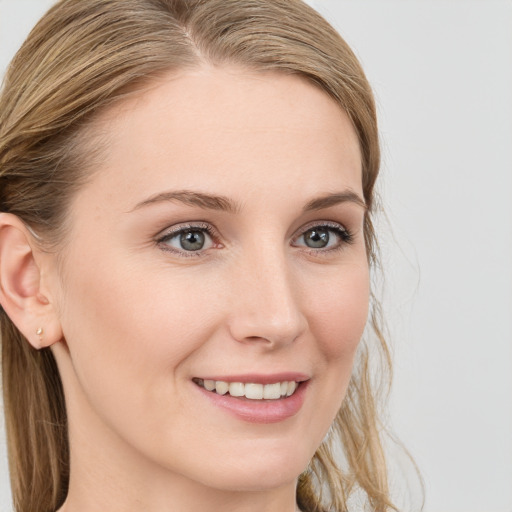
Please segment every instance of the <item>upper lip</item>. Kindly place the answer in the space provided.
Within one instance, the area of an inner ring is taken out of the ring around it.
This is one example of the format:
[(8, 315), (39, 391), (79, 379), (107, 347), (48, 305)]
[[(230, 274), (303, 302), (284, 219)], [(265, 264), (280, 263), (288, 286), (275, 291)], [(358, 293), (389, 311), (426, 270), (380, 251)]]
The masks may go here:
[(267, 374), (259, 374), (253, 373), (233, 375), (213, 375), (198, 377), (203, 380), (223, 381), (229, 383), (233, 382), (248, 383), (271, 384), (279, 382), (292, 381), (301, 382), (309, 380), (309, 376), (303, 373), (295, 372), (279, 372), (281, 373)]

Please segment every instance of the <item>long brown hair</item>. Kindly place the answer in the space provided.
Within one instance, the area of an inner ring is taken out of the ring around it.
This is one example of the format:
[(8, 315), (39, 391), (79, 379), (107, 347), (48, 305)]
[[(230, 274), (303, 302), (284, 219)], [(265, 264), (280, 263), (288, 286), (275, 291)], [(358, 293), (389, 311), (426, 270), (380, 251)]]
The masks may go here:
[[(13, 60), (7, 72), (0, 98), (0, 211), (13, 213), (35, 232), (48, 251), (65, 238), (65, 214), (70, 201), (91, 170), (90, 152), (85, 150), (95, 115), (159, 74), (172, 70), (196, 66), (202, 62), (235, 64), (256, 70), (271, 70), (303, 76), (331, 96), (349, 116), (358, 135), (362, 159), (363, 194), (368, 207), (365, 222), (365, 237), (370, 266), (376, 263), (376, 243), (371, 219), (374, 208), (374, 186), (379, 167), (379, 148), (374, 99), (360, 64), (346, 43), (318, 13), (299, 0), (61, 0), (41, 19)], [(49, 349), (35, 351), (1, 310), (2, 373), (9, 460), (14, 503), (17, 512), (55, 511), (65, 500), (69, 478), (69, 454), (64, 396), (57, 367)], [(362, 342), (348, 392), (327, 440), (319, 447), (308, 469), (298, 478), (297, 501), (302, 510), (309, 512), (330, 510), (345, 511), (352, 492), (364, 492), (374, 511), (394, 509), (389, 496), (386, 465), (379, 432), (378, 394), (390, 371), (389, 353), (382, 334), (378, 302), (372, 299), (368, 334)], [(343, 457), (336, 455), (337, 445), (342, 447)]]

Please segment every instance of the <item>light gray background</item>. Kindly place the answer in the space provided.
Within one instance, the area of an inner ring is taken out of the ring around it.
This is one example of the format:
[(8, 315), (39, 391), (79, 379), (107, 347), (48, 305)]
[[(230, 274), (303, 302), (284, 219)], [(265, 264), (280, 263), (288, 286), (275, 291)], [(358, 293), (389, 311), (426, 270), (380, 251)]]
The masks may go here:
[[(360, 57), (377, 94), (383, 146), (383, 179), (381, 185), (389, 221), (382, 226), (384, 258), (387, 269), (386, 307), (391, 329), (395, 363), (395, 381), (391, 401), (390, 424), (415, 457), (426, 483), (426, 512), (512, 512), (512, 0), (310, 0), (335, 25)], [(38, 17), (52, 4), (52, 0), (0, 0), (0, 74)], [(4, 436), (0, 430), (0, 510), (10, 511)]]

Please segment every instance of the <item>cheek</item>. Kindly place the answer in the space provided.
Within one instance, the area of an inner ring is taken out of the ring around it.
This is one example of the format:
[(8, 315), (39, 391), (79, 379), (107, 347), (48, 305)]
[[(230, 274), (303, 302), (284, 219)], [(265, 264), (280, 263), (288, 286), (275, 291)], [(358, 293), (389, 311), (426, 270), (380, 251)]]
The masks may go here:
[[(162, 271), (128, 272), (129, 265), (122, 271), (114, 265), (104, 265), (110, 272), (98, 270), (75, 274), (66, 284), (66, 306), (63, 317), (63, 328), (69, 348), (70, 364), (66, 365), (68, 392), (72, 399), (69, 411), (71, 416), (107, 426), (130, 444), (150, 453), (157, 459), (163, 445), (175, 448), (175, 441), (163, 439), (177, 429), (186, 432), (193, 429), (193, 413), (186, 414), (190, 407), (185, 390), (179, 383), (187, 379), (188, 363), (193, 356), (211, 336), (216, 310), (202, 293), (182, 293), (186, 282), (179, 279), (164, 280)], [(149, 439), (146, 432), (157, 430), (157, 425), (162, 435)]]
[(124, 397), (130, 398), (123, 403), (141, 404), (148, 401), (156, 389), (169, 393), (173, 382), (173, 373), (183, 360), (196, 349), (199, 341), (204, 338), (208, 324), (202, 319), (203, 309), (197, 303), (197, 295), (182, 293), (182, 284), (172, 280), (165, 281), (164, 276), (169, 274), (159, 270), (137, 269), (128, 264), (121, 266), (104, 261), (89, 265), (87, 271), (73, 273), (65, 283), (66, 294), (62, 314), (63, 331), (69, 347), (74, 374), (83, 392), (99, 406), (118, 408)]
[(348, 267), (336, 273), (336, 277), (324, 286), (322, 293), (308, 294), (309, 325), (315, 341), (316, 349), (316, 376), (314, 381), (315, 399), (311, 409), (310, 431), (315, 433), (308, 448), (313, 454), (324, 438), (333, 422), (344, 400), (353, 370), (354, 359), (367, 321), (369, 298), (369, 273), (365, 263)]
[(329, 286), (325, 286), (322, 293), (311, 294), (308, 299), (310, 315), (309, 321), (310, 327), (324, 356), (326, 364), (335, 363), (351, 365), (354, 355), (364, 330), (367, 320), (369, 300), (369, 271), (365, 265), (357, 265), (340, 273), (340, 277), (330, 282)]
[(66, 303), (70, 305), (65, 311), (65, 331), (72, 350), (89, 354), (96, 353), (95, 364), (115, 360), (120, 363), (115, 365), (118, 371), (127, 366), (135, 371), (149, 363), (163, 366), (175, 364), (196, 348), (194, 341), (203, 338), (202, 333), (208, 329), (207, 312), (200, 304), (201, 294), (183, 293), (176, 282), (162, 283), (162, 275), (155, 275), (153, 280), (151, 272), (144, 273), (144, 279), (135, 277), (138, 273), (114, 271), (104, 275), (98, 274), (95, 279), (82, 275), (69, 284)]

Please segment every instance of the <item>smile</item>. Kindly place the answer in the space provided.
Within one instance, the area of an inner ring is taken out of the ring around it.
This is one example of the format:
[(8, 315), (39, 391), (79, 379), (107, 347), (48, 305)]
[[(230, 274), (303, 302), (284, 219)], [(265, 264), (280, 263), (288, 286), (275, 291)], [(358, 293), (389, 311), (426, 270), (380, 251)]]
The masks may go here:
[(213, 392), (219, 395), (224, 395), (228, 394), (233, 397), (243, 397), (250, 400), (277, 400), (283, 398), (292, 396), (300, 384), (294, 381), (285, 381), (267, 384), (218, 381), (198, 379), (193, 379), (196, 384), (208, 391)]

